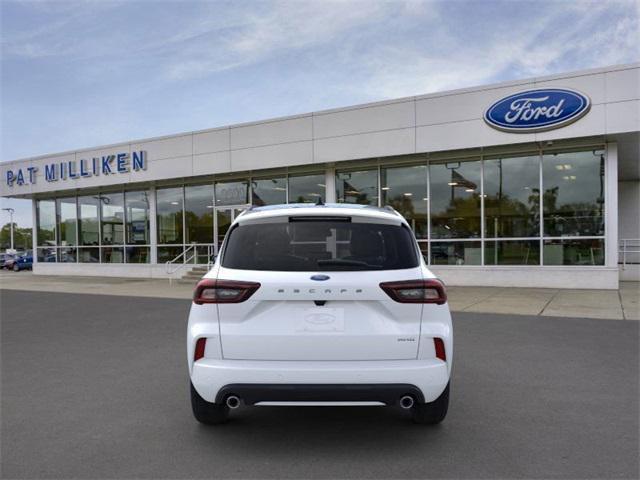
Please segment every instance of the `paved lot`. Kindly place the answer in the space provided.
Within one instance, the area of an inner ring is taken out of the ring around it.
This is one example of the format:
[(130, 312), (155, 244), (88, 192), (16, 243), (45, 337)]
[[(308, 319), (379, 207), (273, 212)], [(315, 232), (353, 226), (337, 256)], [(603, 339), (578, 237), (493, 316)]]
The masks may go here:
[(188, 300), (25, 292), (4, 290), (0, 292), (2, 367), (2, 478), (513, 478), (638, 478), (639, 322), (633, 322), (460, 313), (455, 315), (456, 346), (450, 415), (441, 426), (435, 428), (413, 425), (403, 411), (381, 408), (290, 408), (262, 407), (238, 412), (231, 424), (212, 428), (200, 426), (190, 416), (184, 338)]
[[(453, 312), (461, 312), (489, 313), (587, 318), (640, 320), (640, 282), (622, 282), (619, 290), (592, 290), (484, 287), (448, 287), (449, 304)], [(172, 285), (165, 279), (148, 279), (92, 277), (54, 276), (35, 275), (26, 271), (17, 273), (4, 271), (0, 271), (0, 288), (5, 289), (53, 292), (111, 295), (126, 295), (148, 297), (191, 299), (195, 283), (183, 284), (174, 281)]]

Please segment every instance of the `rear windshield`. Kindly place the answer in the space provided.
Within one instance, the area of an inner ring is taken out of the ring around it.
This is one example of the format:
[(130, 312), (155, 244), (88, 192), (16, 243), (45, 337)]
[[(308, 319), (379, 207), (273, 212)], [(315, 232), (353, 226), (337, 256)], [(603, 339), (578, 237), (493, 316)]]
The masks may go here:
[(405, 227), (385, 224), (359, 223), (337, 220), (308, 220), (283, 223), (250, 224), (237, 227), (231, 230), (223, 253), (222, 266), (233, 269), (281, 271), (349, 271), (406, 269), (418, 266), (418, 260), (412, 233)]

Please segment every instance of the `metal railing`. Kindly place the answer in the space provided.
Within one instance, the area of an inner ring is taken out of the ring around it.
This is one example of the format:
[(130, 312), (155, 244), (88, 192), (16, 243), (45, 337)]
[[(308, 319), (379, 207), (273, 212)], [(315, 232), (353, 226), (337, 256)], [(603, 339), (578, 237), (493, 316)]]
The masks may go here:
[[(619, 262), (622, 266), (623, 271), (627, 264), (635, 264), (639, 263), (640, 255), (640, 239), (619, 239)], [(635, 255), (639, 255), (635, 260), (636, 261), (631, 261), (629, 258)]]
[(213, 264), (213, 259), (215, 248), (213, 244), (207, 245), (192, 243), (173, 259), (165, 263), (166, 267), (166, 272), (169, 277), (170, 284), (172, 284), (173, 276), (179, 271), (188, 266), (193, 266), (198, 265), (198, 248), (207, 247), (207, 269), (210, 270)]

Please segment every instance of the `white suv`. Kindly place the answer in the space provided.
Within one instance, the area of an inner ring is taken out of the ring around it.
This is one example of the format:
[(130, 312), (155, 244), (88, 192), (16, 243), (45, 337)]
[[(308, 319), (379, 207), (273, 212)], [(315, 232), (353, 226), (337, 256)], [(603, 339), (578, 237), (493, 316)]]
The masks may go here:
[(187, 345), (193, 413), (200, 423), (215, 424), (226, 420), (230, 410), (245, 405), (396, 405), (412, 412), (415, 422), (432, 424), (442, 421), (447, 413), (453, 342), (451, 317), (443, 284), (427, 269), (414, 236), (404, 218), (393, 209), (341, 204), (292, 204), (248, 209), (230, 227), (214, 267), (197, 285), (189, 316)]

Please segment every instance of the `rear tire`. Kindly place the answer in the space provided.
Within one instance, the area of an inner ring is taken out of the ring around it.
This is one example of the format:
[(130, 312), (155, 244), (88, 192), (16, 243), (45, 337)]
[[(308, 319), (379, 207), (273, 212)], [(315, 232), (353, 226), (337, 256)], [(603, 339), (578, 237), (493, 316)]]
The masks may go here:
[(15, 272), (19, 272), (20, 270), (19, 266), (16, 264), (14, 264), (13, 267), (13, 271)]
[(443, 421), (447, 414), (449, 401), (449, 382), (445, 389), (439, 397), (434, 402), (420, 404), (420, 403), (415, 404), (412, 410), (413, 418), (413, 422), (420, 424), (428, 424), (432, 425), (437, 424)]
[(200, 396), (191, 383), (190, 386), (192, 410), (194, 416), (198, 422), (209, 425), (213, 425), (225, 423), (228, 419), (229, 408), (227, 406), (208, 402)]

